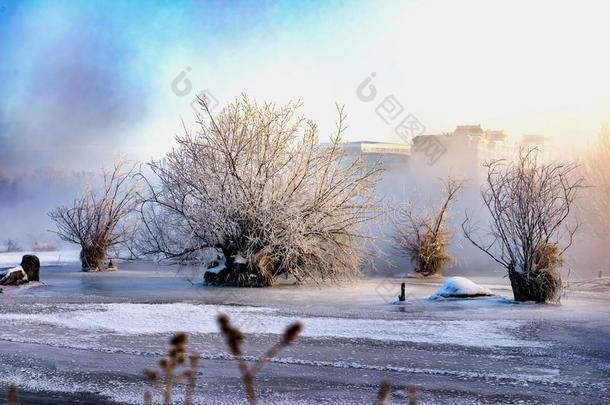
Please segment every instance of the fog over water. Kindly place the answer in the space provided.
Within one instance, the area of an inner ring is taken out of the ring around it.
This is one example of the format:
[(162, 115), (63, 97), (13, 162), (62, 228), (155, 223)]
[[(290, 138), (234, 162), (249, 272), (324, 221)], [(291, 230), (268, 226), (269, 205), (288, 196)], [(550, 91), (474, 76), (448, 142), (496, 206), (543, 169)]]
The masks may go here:
[[(513, 142), (525, 131), (542, 131), (557, 138), (556, 144), (585, 149), (610, 105), (607, 81), (602, 80), (610, 65), (605, 55), (596, 51), (604, 24), (597, 23), (603, 14), (584, 6), (579, 10), (582, 29), (572, 29), (573, 9), (557, 6), (557, 23), (547, 29), (567, 41), (561, 41), (562, 54), (575, 54), (591, 62), (587, 74), (578, 75), (587, 83), (564, 83), (561, 96), (548, 90), (556, 87), (557, 77), (568, 77), (568, 69), (581, 68), (576, 59), (557, 64), (559, 52), (548, 61), (529, 64), (540, 67), (531, 71), (522, 70), (520, 59), (538, 53), (537, 45), (545, 38), (528, 36), (503, 37), (503, 9), (479, 8), (490, 18), (474, 21), (463, 12), (448, 19), (438, 16), (449, 27), (460, 27), (450, 43), (434, 34), (404, 43), (406, 52), (397, 52), (394, 44), (401, 38), (412, 38), (424, 19), (439, 13), (433, 5), (390, 2), (382, 10), (360, 1), (346, 11), (341, 1), (314, 6), (303, 3), (291, 8), (268, 0), (255, 7), (241, 1), (231, 5), (218, 1), (159, 5), (101, 2), (39, 2), (1, 1), (0, 24), (0, 170), (0, 247), (8, 237), (20, 241), (26, 250), (36, 241), (53, 240), (47, 213), (57, 205), (69, 203), (99, 171), (103, 163), (108, 164), (121, 154), (143, 161), (167, 153), (175, 135), (181, 132), (181, 118), (189, 128), (195, 119), (190, 104), (197, 91), (208, 88), (222, 104), (245, 92), (260, 100), (282, 101), (303, 98), (305, 114), (319, 123), (322, 140), (330, 132), (336, 117), (332, 102), (345, 103), (348, 116), (347, 140), (368, 139), (401, 142), (392, 129), (381, 121), (372, 104), (363, 103), (355, 97), (356, 86), (371, 72), (377, 72), (375, 84), (381, 98), (393, 93), (409, 112), (416, 113), (432, 134), (452, 130), (457, 124), (480, 123), (493, 129), (507, 128)], [(457, 154), (434, 166), (411, 163), (389, 167), (379, 188), (387, 205), (415, 192), (423, 203), (437, 198), (441, 179), (450, 174), (471, 179), (452, 211), (452, 225), (459, 226), (467, 209), (485, 220), (476, 165), (469, 157)], [(603, 258), (604, 240), (591, 233), (583, 216), (584, 225), (567, 260), (575, 272), (594, 276), (607, 260)], [(458, 259), (454, 272), (498, 272), (498, 268), (467, 242), (458, 230), (451, 251)], [(486, 49), (494, 74), (479, 63), (450, 70), (437, 68), (476, 49)], [(519, 25), (524, 33), (535, 33), (546, 8), (524, 4), (513, 10), (528, 9)], [(398, 259), (387, 242), (380, 242), (397, 266), (393, 269), (381, 266), (382, 272), (402, 274), (408, 266), (407, 259)], [(183, 96), (175, 93), (171, 83), (183, 72), (187, 72), (181, 88), (190, 90)], [(480, 24), (495, 26), (483, 39), (469, 28)], [(390, 228), (386, 224), (377, 235), (385, 239)], [(409, 63), (414, 56), (424, 64)]]

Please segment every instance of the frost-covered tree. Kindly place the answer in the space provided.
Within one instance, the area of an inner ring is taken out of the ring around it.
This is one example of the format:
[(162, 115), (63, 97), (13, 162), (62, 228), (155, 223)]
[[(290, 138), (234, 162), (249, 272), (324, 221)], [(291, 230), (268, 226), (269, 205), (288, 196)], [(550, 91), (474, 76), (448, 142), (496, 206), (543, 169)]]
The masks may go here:
[(135, 224), (130, 218), (134, 212), (137, 202), (138, 189), (140, 181), (135, 175), (139, 170), (139, 165), (121, 158), (109, 169), (103, 168), (103, 184), (97, 188), (90, 184), (84, 194), (76, 198), (71, 206), (59, 206), (48, 214), (58, 227), (56, 233), (62, 240), (77, 244), (81, 247), (80, 257), (83, 270), (99, 271), (110, 250), (129, 243), (134, 234)]
[(16, 252), (23, 251), (23, 247), (21, 245), (17, 240), (13, 239), (7, 239), (5, 243), (6, 247), (6, 252)]
[(454, 230), (447, 225), (451, 205), (464, 184), (464, 180), (448, 178), (443, 186), (442, 193), (437, 205), (433, 204), (417, 209), (411, 201), (397, 208), (398, 213), (393, 221), (394, 231), (393, 238), (399, 252), (409, 257), (411, 261), (415, 266), (415, 271), (426, 276), (440, 274), (445, 267), (450, 264), (452, 259), (447, 248), (454, 234)]
[(373, 217), (377, 201), (374, 188), (381, 171), (380, 164), (366, 165), (360, 158), (352, 159), (346, 155), (341, 143), (345, 116), (343, 109), (338, 107), (339, 122), (329, 144), (319, 144), (317, 126), (311, 121), (297, 115), (300, 103), (290, 103), (281, 107), (271, 104), (258, 105), (244, 96), (226, 107), (217, 117), (213, 117), (205, 99), (200, 99), (201, 112), (196, 133), (186, 132), (177, 138), (178, 145), (160, 162), (149, 164), (154, 176), (149, 177), (149, 195), (145, 196), (141, 212), (144, 231), (141, 246), (143, 252), (180, 260), (201, 258), (202, 253), (213, 251), (220, 254), (216, 273), (206, 272), (206, 280), (213, 284), (248, 286), (264, 286), (274, 284), (280, 275), (293, 278), (298, 282), (336, 280), (359, 274), (362, 262), (367, 256), (367, 237), (362, 228)]
[(563, 263), (562, 254), (571, 246), (578, 224), (570, 224), (568, 218), (574, 206), (578, 191), (582, 187), (583, 179), (577, 175), (577, 164), (556, 162), (546, 163), (541, 161), (538, 148), (520, 151), (517, 161), (495, 160), (485, 164), (487, 170), (486, 183), (483, 187), (482, 196), (491, 218), (486, 235), (491, 238), (486, 241), (475, 237), (476, 229), (468, 216), (462, 225), (466, 238), (497, 262), (507, 269), (515, 300), (544, 302), (558, 300), (562, 289), (562, 284), (559, 270)]
[(610, 235), (609, 231), (610, 227), (610, 132), (606, 124), (602, 129), (596, 142), (590, 149), (584, 166), (586, 175), (587, 181), (590, 186), (587, 190), (587, 198), (586, 205), (588, 209), (593, 227), (601, 238), (608, 239)]

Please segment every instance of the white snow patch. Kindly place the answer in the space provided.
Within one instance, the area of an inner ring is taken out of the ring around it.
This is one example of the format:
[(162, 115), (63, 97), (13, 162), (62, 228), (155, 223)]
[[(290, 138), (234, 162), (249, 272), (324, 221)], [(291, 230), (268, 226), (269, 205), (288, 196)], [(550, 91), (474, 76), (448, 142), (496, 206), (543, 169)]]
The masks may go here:
[(233, 256), (234, 260), (235, 263), (240, 264), (247, 264), (248, 262), (249, 261), (240, 254), (242, 253), (239, 253)]
[(493, 295), (489, 289), (480, 286), (468, 279), (463, 277), (451, 277), (445, 281), (442, 287), (437, 291), (436, 295), (443, 297), (467, 297), (472, 296)]
[(204, 272), (208, 272), (218, 274), (218, 273), (226, 268), (226, 263), (223, 259), (217, 266), (210, 268), (209, 268)]
[[(58, 311), (48, 313), (0, 313), (0, 331), (3, 322), (44, 324), (65, 328), (102, 331), (124, 335), (146, 335), (182, 331), (194, 334), (219, 333), (216, 319), (217, 313), (227, 313), (234, 323), (245, 333), (264, 334), (282, 334), (286, 326), (298, 319), (281, 313), (277, 310), (269, 308), (214, 305), (198, 305), (185, 303), (153, 304), (112, 303), (108, 304), (66, 304), (58, 307)], [(358, 338), (382, 341), (399, 341), (423, 343), (451, 344), (476, 347), (547, 347), (547, 342), (521, 339), (512, 332), (521, 327), (524, 322), (511, 320), (400, 320), (308, 317), (301, 320), (306, 324), (302, 336), (314, 338)]]
[(0, 283), (7, 279), (14, 273), (21, 273), (21, 281), (27, 282), (28, 278), (27, 275), (21, 266), (20, 265), (15, 267), (6, 270), (0, 271)]

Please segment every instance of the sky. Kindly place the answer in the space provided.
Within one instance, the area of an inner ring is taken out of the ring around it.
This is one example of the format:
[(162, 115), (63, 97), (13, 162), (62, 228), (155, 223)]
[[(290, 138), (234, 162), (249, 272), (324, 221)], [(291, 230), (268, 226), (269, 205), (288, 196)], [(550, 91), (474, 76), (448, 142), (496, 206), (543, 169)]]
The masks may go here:
[[(348, 114), (346, 139), (403, 142), (395, 132), (396, 124), (412, 113), (430, 134), (449, 131), (459, 124), (481, 124), (483, 128), (503, 129), (515, 140), (524, 133), (547, 134), (558, 144), (574, 147), (585, 146), (595, 137), (602, 123), (610, 121), (610, 53), (607, 48), (607, 27), (610, 3), (579, 1), (307, 1), (243, 1), (201, 0), (171, 1), (46, 1), (0, 0), (0, 169), (44, 168), (91, 169), (123, 153), (134, 159), (158, 158), (170, 149), (184, 122), (187, 128), (195, 129), (192, 99), (204, 89), (222, 106), (244, 93), (258, 101), (284, 102), (302, 99), (302, 113), (318, 123), (322, 140), (331, 132), (337, 117), (334, 102), (344, 105)], [(377, 108), (389, 98), (395, 102), (391, 119)], [(376, 96), (370, 101), (361, 94), (373, 88)]]

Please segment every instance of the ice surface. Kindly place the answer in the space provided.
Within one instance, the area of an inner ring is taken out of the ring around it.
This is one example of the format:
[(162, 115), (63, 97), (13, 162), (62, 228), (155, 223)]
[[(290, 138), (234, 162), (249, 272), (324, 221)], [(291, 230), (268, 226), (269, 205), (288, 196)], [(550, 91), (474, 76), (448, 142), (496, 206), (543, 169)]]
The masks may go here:
[(487, 288), (481, 287), (465, 277), (451, 277), (445, 281), (442, 287), (437, 291), (436, 295), (443, 297), (468, 297), (475, 296), (492, 295), (491, 291)]
[[(570, 403), (607, 403), (607, 322), (610, 306), (606, 289), (592, 296), (588, 286), (568, 290), (562, 306), (518, 303), (500, 296), (512, 297), (507, 278), (471, 278), (475, 282), (492, 290), (496, 296), (483, 299), (426, 299), (443, 285), (442, 279), (407, 279), (408, 300), (401, 306), (387, 304), (398, 292), (403, 279), (366, 279), (339, 286), (304, 286), (280, 285), (272, 288), (250, 289), (206, 287), (187, 281), (201, 279), (202, 267), (168, 267), (146, 262), (125, 263), (117, 273), (83, 273), (78, 265), (43, 269), (45, 287), (22, 291), (17, 287), (0, 297), (0, 370), (0, 384), (17, 383), (23, 393), (37, 390), (99, 393), (123, 403), (140, 403), (146, 384), (142, 384), (141, 369), (154, 365), (157, 357), (167, 354), (167, 341), (175, 331), (189, 332), (189, 348), (198, 351), (205, 362), (197, 389), (204, 403), (215, 403), (215, 393), (239, 392), (225, 403), (241, 403), (241, 389), (235, 365), (216, 326), (216, 313), (227, 313), (233, 322), (246, 333), (246, 361), (252, 362), (277, 340), (286, 326), (297, 319), (306, 325), (299, 343), (287, 349), (265, 370), (266, 376), (259, 380), (262, 393), (276, 391), (275, 381), (292, 381), (294, 389), (285, 388), (286, 398), (261, 398), (261, 403), (297, 403), (298, 398), (308, 398), (304, 403), (362, 404), (348, 395), (354, 391), (374, 398), (372, 384), (384, 379), (400, 382), (406, 379), (422, 387), (428, 382), (447, 394), (445, 400), (424, 399), (421, 404), (486, 404), (500, 392), (506, 393), (503, 403)], [(464, 399), (460, 402), (453, 397), (462, 389)], [(588, 392), (603, 393), (599, 400)]]

